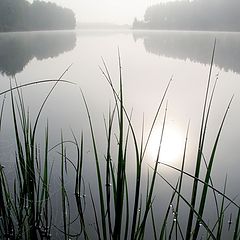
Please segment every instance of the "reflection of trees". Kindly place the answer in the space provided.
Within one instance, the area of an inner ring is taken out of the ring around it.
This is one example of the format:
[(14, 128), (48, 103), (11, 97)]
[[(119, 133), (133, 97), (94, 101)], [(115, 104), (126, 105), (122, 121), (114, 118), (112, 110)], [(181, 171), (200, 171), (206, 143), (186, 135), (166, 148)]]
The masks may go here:
[(194, 62), (199, 62), (205, 64), (209, 63), (213, 45), (214, 38), (216, 37), (217, 41), (217, 46), (215, 58), (215, 65), (226, 70), (231, 70), (240, 73), (240, 34), (236, 33), (221, 33), (187, 32), (165, 32), (143, 31), (136, 31), (133, 35), (135, 40), (139, 39), (139, 38), (144, 40), (144, 47), (148, 52), (162, 56), (181, 59), (186, 60), (188, 59)]
[(8, 75), (14, 75), (17, 73), (22, 71), (25, 66), (30, 61), (35, 57), (40, 60), (51, 57), (51, 58), (55, 57), (64, 52), (72, 50), (76, 44), (76, 36), (75, 32), (31, 32), (27, 33), (20, 33), (0, 34), (0, 73)]

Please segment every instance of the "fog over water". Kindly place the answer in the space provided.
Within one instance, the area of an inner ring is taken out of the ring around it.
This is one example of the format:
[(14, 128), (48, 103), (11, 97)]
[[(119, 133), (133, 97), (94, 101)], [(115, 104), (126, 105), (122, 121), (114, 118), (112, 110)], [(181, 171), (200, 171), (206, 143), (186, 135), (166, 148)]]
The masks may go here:
[[(65, 7), (71, 8), (76, 14), (77, 20), (80, 22), (106, 22), (118, 24), (132, 24), (134, 17), (143, 18), (144, 12), (148, 6), (161, 2), (167, 2), (170, 0), (130, 0), (132, 1), (126, 0), (117, 1), (107, 0), (87, 0), (89, 1), (81, 0), (50, 0), (50, 2), (53, 2)], [(32, 0), (27, 1), (32, 2)]]

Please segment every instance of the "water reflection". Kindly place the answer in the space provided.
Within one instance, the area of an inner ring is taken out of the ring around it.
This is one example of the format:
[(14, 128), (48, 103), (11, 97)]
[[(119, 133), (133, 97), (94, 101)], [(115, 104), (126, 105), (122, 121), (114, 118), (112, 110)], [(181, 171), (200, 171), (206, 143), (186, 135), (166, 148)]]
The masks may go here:
[(235, 72), (240, 73), (240, 33), (236, 33), (198, 32), (181, 32), (141, 31), (134, 31), (133, 34), (134, 40), (143, 39), (144, 46), (146, 51), (157, 55), (162, 56), (185, 60), (189, 59), (193, 62), (198, 62), (204, 64), (209, 64), (210, 60), (210, 56), (212, 51), (213, 46), (213, 42), (216, 37), (217, 41), (217, 49), (215, 57), (215, 65), (224, 70), (227, 71), (229, 70)]
[(164, 129), (164, 131), (162, 137), (162, 141), (161, 139), (162, 127), (154, 129), (149, 141), (149, 145), (148, 152), (150, 159), (154, 160), (154, 162), (157, 158), (158, 152), (160, 147), (159, 157), (159, 161), (164, 163), (177, 165), (179, 161), (181, 158), (183, 154), (184, 144), (184, 136), (181, 130), (176, 126), (171, 124), (167, 124)]
[(60, 54), (71, 50), (75, 48), (76, 44), (76, 36), (75, 32), (31, 32), (29, 33), (14, 33), (0, 34), (0, 73), (10, 76), (13, 76), (17, 73), (21, 72), (24, 68), (33, 58), (37, 58), (39, 60), (56, 57)]

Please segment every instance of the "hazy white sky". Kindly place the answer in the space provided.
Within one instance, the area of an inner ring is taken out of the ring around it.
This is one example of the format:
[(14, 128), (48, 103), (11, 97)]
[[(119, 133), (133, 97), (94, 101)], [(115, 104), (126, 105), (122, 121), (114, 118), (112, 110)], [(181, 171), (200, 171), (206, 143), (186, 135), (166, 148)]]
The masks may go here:
[[(108, 22), (122, 24), (131, 24), (134, 18), (134, 17), (141, 18), (143, 17), (145, 10), (149, 5), (161, 2), (166, 2), (170, 0), (43, 0), (46, 1), (54, 2), (62, 6), (71, 8), (75, 12), (78, 21), (87, 22)], [(28, 0), (31, 2), (34, 0)]]

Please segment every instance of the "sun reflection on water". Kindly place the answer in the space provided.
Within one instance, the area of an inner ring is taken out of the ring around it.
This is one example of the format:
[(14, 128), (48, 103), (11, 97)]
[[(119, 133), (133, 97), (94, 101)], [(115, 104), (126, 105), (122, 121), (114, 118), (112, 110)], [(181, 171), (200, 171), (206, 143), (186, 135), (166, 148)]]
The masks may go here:
[[(179, 128), (173, 125), (166, 125), (164, 130), (163, 137), (161, 145), (159, 160), (159, 161), (164, 163), (171, 164), (175, 163), (180, 160), (184, 150), (184, 138), (183, 134)], [(158, 151), (160, 142), (161, 134), (161, 128), (156, 128), (152, 133), (152, 134), (149, 141), (148, 150), (148, 154), (151, 159), (155, 161), (156, 161)]]

